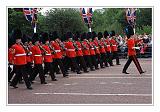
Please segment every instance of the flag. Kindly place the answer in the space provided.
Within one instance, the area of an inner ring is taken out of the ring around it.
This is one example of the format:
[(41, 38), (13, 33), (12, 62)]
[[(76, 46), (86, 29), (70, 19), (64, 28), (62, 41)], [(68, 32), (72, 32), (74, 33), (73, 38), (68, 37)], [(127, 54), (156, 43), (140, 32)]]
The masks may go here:
[(34, 29), (35, 26), (36, 28), (37, 16), (37, 8), (23, 8), (23, 12), (25, 17), (27, 21), (31, 22), (31, 23)]
[(23, 12), (25, 17), (27, 21), (31, 22), (32, 20), (32, 8), (23, 8)]
[(88, 22), (91, 23), (92, 21), (92, 17), (93, 11), (92, 13), (92, 8), (88, 8), (87, 12)]
[(84, 8), (80, 8), (80, 13), (84, 22), (87, 24), (88, 24), (88, 20), (87, 15)]
[(134, 22), (135, 22), (136, 18), (136, 10), (137, 9), (133, 8), (131, 10), (131, 21)]

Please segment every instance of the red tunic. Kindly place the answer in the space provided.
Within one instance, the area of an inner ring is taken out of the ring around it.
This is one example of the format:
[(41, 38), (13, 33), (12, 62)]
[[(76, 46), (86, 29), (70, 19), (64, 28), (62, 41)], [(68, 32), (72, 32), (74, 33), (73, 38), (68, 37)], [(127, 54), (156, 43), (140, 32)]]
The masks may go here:
[(82, 47), (80, 42), (78, 41), (75, 42), (78, 47), (78, 51), (76, 51), (76, 55), (79, 56), (83, 56)]
[(44, 62), (52, 62), (53, 61), (52, 58), (51, 51), (48, 45), (43, 45), (42, 47), (47, 51), (47, 55), (45, 52), (44, 57)]
[(112, 39), (110, 40), (111, 46), (111, 51), (113, 52), (118, 51), (117, 47), (117, 43), (116, 40)]
[(140, 41), (142, 40), (136, 40), (132, 38), (131, 38), (127, 40), (128, 52), (128, 56), (136, 55), (136, 50), (132, 47), (135, 47), (135, 43), (136, 44)]
[(95, 46), (96, 46), (95, 52), (96, 54), (100, 54), (98, 42), (99, 41), (95, 40), (93, 41)]
[(58, 43), (57, 44), (54, 40), (53, 42), (52, 40), (51, 45), (55, 50), (55, 54), (53, 54), (54, 58), (57, 59), (61, 59), (62, 57), (62, 53), (61, 48)]
[(21, 45), (15, 44), (12, 46), (12, 50), (13, 48), (15, 50), (14, 57), (14, 64), (17, 65), (25, 65), (27, 63), (26, 58), (26, 54), (24, 49)]
[(88, 43), (90, 44), (90, 55), (95, 55), (94, 44), (93, 42)]
[(41, 50), (40, 50), (39, 46), (35, 45), (31, 48), (31, 50), (33, 58), (35, 64), (42, 64), (43, 63), (43, 59)]
[(111, 48), (109, 39), (106, 39), (105, 41), (107, 45), (107, 47), (105, 47), (106, 52), (111, 52)]
[(100, 41), (100, 48), (99, 49), (100, 53), (106, 53), (104, 46), (104, 42)]
[(74, 46), (72, 42), (70, 41), (66, 42), (65, 43), (65, 47), (67, 48), (66, 55), (70, 58), (76, 57), (75, 47)]
[(90, 55), (90, 52), (88, 43), (85, 41), (84, 41), (83, 40), (82, 44), (87, 47), (85, 48), (83, 48), (83, 54), (86, 55)]
[(14, 56), (12, 52), (12, 48), (8, 49), (8, 59), (9, 63), (14, 64)]

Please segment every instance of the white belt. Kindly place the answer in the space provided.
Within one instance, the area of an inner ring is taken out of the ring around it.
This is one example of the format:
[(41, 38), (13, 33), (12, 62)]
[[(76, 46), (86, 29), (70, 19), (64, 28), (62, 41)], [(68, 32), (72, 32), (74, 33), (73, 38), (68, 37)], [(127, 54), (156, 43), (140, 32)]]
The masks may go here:
[(78, 48), (78, 50), (81, 50), (81, 48)]
[(14, 56), (25, 56), (27, 54), (25, 53), (21, 54), (17, 54)]
[(117, 45), (113, 45), (111, 46), (115, 46)]
[(66, 49), (69, 51), (75, 51), (75, 49)]
[(106, 45), (109, 46), (111, 45)]
[(43, 55), (33, 55), (35, 56), (39, 56), (39, 57)]
[(50, 56), (52, 54), (45, 54), (46, 56)]
[(96, 47), (97, 50), (99, 47)]
[(90, 48), (93, 49), (94, 51), (94, 48)]
[(58, 52), (61, 52), (61, 50), (55, 50), (56, 54)]

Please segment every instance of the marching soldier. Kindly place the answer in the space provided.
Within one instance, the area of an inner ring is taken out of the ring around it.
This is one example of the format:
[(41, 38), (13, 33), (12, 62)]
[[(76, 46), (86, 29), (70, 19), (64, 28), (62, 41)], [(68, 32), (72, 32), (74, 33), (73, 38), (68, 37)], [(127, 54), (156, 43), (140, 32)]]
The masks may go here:
[(92, 33), (94, 40), (93, 41), (96, 47), (96, 51), (95, 49), (96, 53), (96, 56), (97, 64), (100, 64), (100, 67), (103, 68), (104, 68), (103, 63), (101, 60), (100, 48), (101, 46), (100, 47), (99, 42), (96, 32), (93, 31)]
[(32, 65), (33, 63), (32, 53), (29, 46), (31, 45), (31, 42), (30, 45), (29, 45), (28, 41), (29, 43), (29, 39), (24, 33), (22, 40), (22, 41), (24, 44), (24, 46), (26, 54), (26, 58), (27, 62), (26, 67), (26, 71), (28, 75), (31, 75), (33, 71)]
[(21, 41), (22, 35), (21, 30), (17, 29), (16, 29), (13, 34), (13, 36), (16, 40), (16, 42), (12, 47), (13, 51), (12, 52), (15, 58), (14, 62), (16, 70), (16, 74), (12, 81), (10, 85), (11, 86), (15, 88), (19, 88), (16, 86), (18, 82), (22, 75), (24, 82), (25, 80), (25, 82), (27, 89), (32, 89), (31, 84), (29, 81), (28, 76), (26, 72), (26, 65), (27, 63), (26, 58), (26, 54), (24, 49), (22, 45), (21, 44), (22, 42)]
[(107, 59), (107, 62), (111, 65), (109, 66), (113, 66), (112, 58), (111, 53), (111, 48), (110, 44), (109, 35), (107, 31), (106, 32), (105, 30), (103, 35), (105, 40), (103, 41), (105, 41), (107, 45), (105, 47)]
[[(99, 48), (101, 55), (101, 61), (103, 65), (104, 63), (107, 68), (108, 66), (108, 65), (106, 57), (106, 52), (104, 46), (105, 46), (103, 40), (103, 36), (102, 32), (99, 32), (98, 34), (99, 44)], [(103, 68), (104, 64), (103, 66), (100, 68)]]
[(95, 52), (96, 46), (95, 46), (93, 41), (92, 40), (92, 33), (90, 32), (88, 32), (87, 37), (89, 41), (88, 40), (88, 44), (90, 48), (90, 56), (92, 64), (95, 68), (97, 70), (98, 68), (99, 70), (98, 65), (96, 62), (96, 56)]
[(90, 72), (87, 70), (87, 66), (83, 56), (82, 47), (81, 43), (80, 40), (81, 42), (80, 37), (80, 33), (78, 32), (76, 32), (75, 36), (74, 34), (75, 46), (77, 47), (76, 54), (76, 59), (77, 63), (81, 66), (79, 67), (84, 69), (82, 70), (86, 73)]
[(131, 27), (130, 25), (126, 27), (125, 30), (128, 40), (127, 39), (128, 52), (128, 56), (129, 56), (128, 60), (125, 65), (123, 69), (122, 73), (129, 74), (127, 71), (128, 68), (132, 61), (134, 62), (140, 74), (144, 73), (147, 71), (143, 71), (136, 56), (136, 50), (134, 49), (139, 49), (139, 47), (135, 47), (135, 44), (140, 41), (142, 40), (135, 40), (135, 37), (134, 32), (132, 26)]
[[(42, 41), (43, 45), (42, 46), (44, 50), (43, 49), (42, 54), (44, 54), (44, 67), (47, 68), (45, 69), (49, 71), (49, 75), (51, 76), (51, 80), (53, 81), (57, 81), (56, 77), (55, 76), (52, 64), (53, 59), (52, 58), (52, 53), (54, 53), (54, 49), (50, 46), (49, 40), (48, 33), (43, 33), (42, 36)], [(53, 50), (51, 53), (52, 48)]]
[(116, 64), (119, 65), (120, 65), (118, 53), (118, 46), (116, 45), (118, 45), (115, 39), (115, 31), (111, 31), (110, 38), (111, 36), (110, 44), (111, 42), (111, 49), (113, 56), (112, 55), (112, 60), (115, 59), (116, 59)]
[(33, 37), (32, 38), (33, 44), (34, 44), (32, 48), (31, 49), (33, 59), (34, 63), (33, 73), (32, 74), (29, 78), (31, 82), (34, 80), (35, 80), (35, 78), (38, 74), (39, 72), (39, 76), (41, 83), (42, 84), (48, 84), (45, 82), (45, 78), (42, 64), (43, 64), (42, 50), (41, 52), (42, 48), (43, 49), (41, 45), (40, 44), (39, 40), (41, 39), (39, 38), (37, 33), (34, 33)]
[(81, 36), (81, 38), (83, 39), (82, 46), (83, 51), (82, 49), (83, 52), (83, 56), (85, 61), (87, 65), (87, 67), (89, 67), (91, 71), (95, 71), (94, 70), (91, 60), (90, 55), (90, 47), (88, 43), (87, 36), (86, 32), (85, 34), (84, 32)]
[(73, 41), (72, 38), (73, 38), (73, 34), (71, 32), (67, 32), (66, 37), (68, 40), (69, 41), (65, 42), (65, 46), (67, 49), (66, 54), (68, 57), (71, 63), (70, 62), (71, 66), (71, 67), (75, 68), (75, 69), (77, 73), (77, 74), (81, 74), (80, 69), (80, 68), (76, 62), (76, 55), (75, 48), (72, 41)]
[(56, 31), (54, 32), (53, 33), (50, 44), (52, 48), (55, 48), (53, 49), (54, 51), (53, 57), (54, 55), (53, 64), (53, 69), (57, 68), (58, 66), (58, 64), (63, 75), (63, 77), (68, 77), (68, 75), (66, 71), (65, 70), (64, 65), (62, 61), (63, 53), (62, 55), (62, 50), (59, 44), (60, 43), (60, 39), (58, 38), (60, 38), (57, 33)]

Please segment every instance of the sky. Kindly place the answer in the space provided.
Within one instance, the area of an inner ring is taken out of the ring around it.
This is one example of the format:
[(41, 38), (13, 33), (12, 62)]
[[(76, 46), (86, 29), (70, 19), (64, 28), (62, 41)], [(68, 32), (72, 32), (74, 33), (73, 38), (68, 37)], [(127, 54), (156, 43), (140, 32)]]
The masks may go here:
[[(43, 14), (48, 10), (52, 9), (52, 7), (43, 7), (43, 9), (39, 12), (43, 12), (41, 13)], [(95, 7), (91, 9), (94, 11), (96, 9), (103, 9), (99, 7)], [(84, 9), (87, 11), (87, 8)]]

